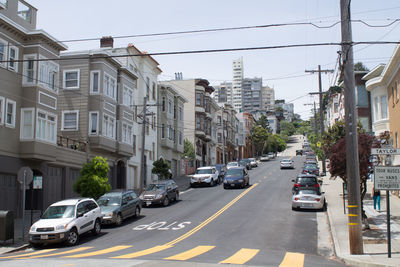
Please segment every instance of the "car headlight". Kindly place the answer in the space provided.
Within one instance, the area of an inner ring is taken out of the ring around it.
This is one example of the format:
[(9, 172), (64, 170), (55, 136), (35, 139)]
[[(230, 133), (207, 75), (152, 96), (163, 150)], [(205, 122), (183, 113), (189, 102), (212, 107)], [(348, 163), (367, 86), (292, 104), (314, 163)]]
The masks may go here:
[(159, 194), (158, 194), (154, 197), (157, 199), (159, 199), (163, 197), (163, 194), (161, 193)]
[(113, 216), (113, 212), (107, 212), (103, 214), (105, 215), (103, 216), (108, 217), (112, 217)]
[(245, 181), (242, 179), (237, 180), (240, 182), (241, 182)]
[(144, 199), (144, 197), (142, 193), (139, 197), (139, 199), (142, 199), (140, 200)]
[(225, 178), (223, 182), (226, 183), (228, 182)]
[(68, 222), (67, 224), (57, 225), (55, 229), (57, 231), (63, 230), (67, 228), (68, 226)]
[(37, 226), (33, 225), (30, 227), (30, 231), (35, 232), (36, 231), (36, 227)]

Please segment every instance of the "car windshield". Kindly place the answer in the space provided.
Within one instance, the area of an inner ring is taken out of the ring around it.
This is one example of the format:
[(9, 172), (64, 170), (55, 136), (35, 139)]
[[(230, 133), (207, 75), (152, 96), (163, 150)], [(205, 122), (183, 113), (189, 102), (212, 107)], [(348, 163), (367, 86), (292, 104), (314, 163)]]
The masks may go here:
[(268, 157), (268, 155), (267, 154), (263, 154), (262, 157)]
[(230, 164), (229, 162), (227, 166), (238, 166), (238, 163), (234, 162), (231, 162)]
[(146, 189), (146, 191), (161, 190), (165, 190), (165, 184), (149, 184)]
[(117, 206), (121, 204), (121, 197), (109, 196), (103, 196), (97, 201), (100, 207), (101, 206)]
[(215, 168), (219, 171), (223, 170), (222, 169), (222, 165), (218, 165), (220, 166), (216, 165)]
[(243, 170), (241, 169), (229, 169), (228, 171), (227, 169), (226, 177), (235, 176), (241, 176), (243, 172)]
[(69, 218), (73, 218), (75, 213), (75, 206), (73, 205), (65, 205), (63, 206), (50, 206), (44, 213), (41, 218), (42, 219), (50, 219)]
[(291, 160), (289, 159), (285, 159), (280, 161), (283, 163), (291, 163)]
[(255, 158), (249, 158), (250, 161), (255, 161)]
[(212, 174), (212, 169), (197, 169), (195, 173), (196, 174)]
[(317, 183), (316, 179), (312, 177), (301, 177), (303, 178), (299, 178), (298, 181), (299, 184), (313, 184)]
[(247, 161), (245, 160), (241, 160), (240, 159), (239, 164), (244, 165), (242, 164), (247, 164)]
[(306, 164), (308, 165), (304, 166), (304, 169), (317, 169), (316, 165), (312, 164)]

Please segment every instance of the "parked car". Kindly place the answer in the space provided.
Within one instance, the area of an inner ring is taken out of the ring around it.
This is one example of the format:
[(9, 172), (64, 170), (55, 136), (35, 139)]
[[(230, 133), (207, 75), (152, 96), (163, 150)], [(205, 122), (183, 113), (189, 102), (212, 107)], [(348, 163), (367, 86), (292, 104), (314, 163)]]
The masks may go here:
[(239, 162), (235, 162), (237, 161), (233, 162), (229, 162), (227, 165), (227, 169), (229, 169), (233, 167), (240, 167)]
[(318, 163), (316, 159), (315, 158), (313, 159), (309, 159), (311, 158), (307, 159), (306, 158), (305, 165), (309, 164), (313, 164), (317, 166), (318, 166)]
[(296, 157), (298, 155), (302, 156), (303, 155), (303, 151), (301, 148), (300, 150), (296, 150)]
[(294, 193), (301, 187), (311, 187), (316, 188), (319, 190), (320, 189), (320, 185), (318, 181), (317, 176), (310, 174), (299, 174), (296, 178), (291, 181), (294, 182), (292, 189), (292, 193)]
[(250, 164), (252, 168), (254, 167), (258, 167), (258, 164), (255, 158), (249, 158)]
[(97, 201), (98, 205), (100, 206), (103, 217), (103, 224), (112, 224), (121, 225), (122, 221), (127, 218), (132, 216), (136, 217), (140, 214), (142, 206), (141, 200), (138, 197), (133, 190), (114, 190), (107, 193), (100, 197)]
[(269, 161), (270, 159), (269, 155), (268, 154), (264, 154), (260, 157), (260, 161)]
[(268, 155), (270, 159), (274, 159), (275, 157), (275, 153), (271, 152), (269, 152)]
[(90, 198), (77, 198), (64, 200), (54, 203), (48, 207), (38, 221), (31, 226), (29, 232), (29, 243), (33, 246), (38, 246), (43, 244), (63, 242), (65, 241), (68, 245), (72, 246), (77, 244), (79, 240), (79, 235), (84, 233), (90, 231), (95, 235), (99, 234), (101, 230), (101, 225), (102, 217), (101, 210), (96, 201)]
[(305, 187), (300, 187), (292, 197), (292, 210), (301, 209), (324, 209), (326, 205), (326, 203), (324, 193), (321, 193), (319, 189), (315, 188)]
[(197, 168), (195, 173), (196, 174), (192, 175), (190, 184), (192, 188), (193, 187), (204, 184), (206, 184), (210, 186), (213, 186), (218, 183), (219, 178), (219, 173), (217, 169), (215, 167), (211, 166), (206, 166), (208, 167), (203, 167)]
[(249, 160), (247, 159), (243, 159), (239, 161), (239, 165), (244, 167), (248, 170), (251, 170), (252, 168)]
[(306, 164), (303, 168), (302, 173), (305, 174), (313, 174), (317, 176), (319, 176), (319, 169), (317, 165), (315, 164)]
[(247, 171), (245, 167), (234, 167), (227, 170), (224, 180), (224, 189), (236, 187), (241, 187), (243, 188), (249, 185), (249, 176)]
[(148, 185), (143, 193), (139, 197), (145, 207), (156, 204), (160, 204), (164, 206), (168, 206), (171, 201), (177, 201), (179, 198), (179, 190), (177, 184), (172, 180), (162, 180), (155, 182)]
[(225, 175), (227, 168), (225, 164), (216, 164), (214, 167), (217, 169), (218, 173), (218, 182), (219, 184), (222, 183), (225, 176)]
[(293, 160), (289, 159), (282, 159), (280, 162), (280, 169), (288, 169), (288, 168), (292, 169), (296, 168), (294, 166), (294, 164)]

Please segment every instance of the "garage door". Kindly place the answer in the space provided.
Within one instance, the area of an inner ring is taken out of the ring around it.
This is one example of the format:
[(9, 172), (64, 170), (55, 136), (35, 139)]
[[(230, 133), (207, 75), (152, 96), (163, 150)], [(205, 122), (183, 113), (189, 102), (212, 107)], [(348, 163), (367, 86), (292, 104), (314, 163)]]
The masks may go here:
[(20, 195), (19, 192), (19, 184), (17, 180), (17, 175), (5, 174), (0, 173), (0, 210), (12, 210), (14, 213), (14, 217), (18, 217), (18, 212), (23, 208), (18, 207), (21, 202), (19, 200)]

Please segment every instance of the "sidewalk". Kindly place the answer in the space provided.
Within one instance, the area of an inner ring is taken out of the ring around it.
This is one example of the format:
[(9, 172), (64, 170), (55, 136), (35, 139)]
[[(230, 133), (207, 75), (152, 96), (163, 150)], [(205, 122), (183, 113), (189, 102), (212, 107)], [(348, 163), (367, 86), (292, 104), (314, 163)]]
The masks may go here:
[(390, 200), (391, 226), (391, 234), (392, 258), (388, 258), (386, 224), (386, 198), (385, 191), (381, 191), (381, 212), (375, 212), (373, 208), (373, 201), (371, 195), (372, 182), (368, 182), (367, 186), (368, 188), (367, 193), (364, 199), (364, 208), (371, 228), (363, 231), (364, 255), (350, 255), (347, 210), (346, 205), (346, 215), (344, 212), (342, 190), (342, 178), (331, 179), (329, 172), (323, 179), (322, 189), (325, 193), (328, 205), (327, 209), (336, 256), (340, 258), (350, 265), (359, 266), (400, 266), (400, 200), (398, 197), (391, 195)]

